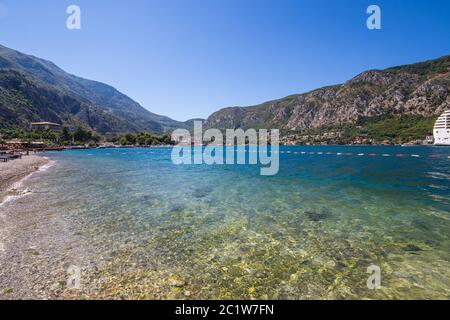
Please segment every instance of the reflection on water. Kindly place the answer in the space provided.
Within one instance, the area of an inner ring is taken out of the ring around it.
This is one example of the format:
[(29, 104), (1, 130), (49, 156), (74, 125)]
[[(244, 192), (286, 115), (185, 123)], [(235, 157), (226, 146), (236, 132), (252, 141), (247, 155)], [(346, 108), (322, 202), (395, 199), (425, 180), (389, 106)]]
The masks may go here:
[[(86, 247), (82, 254), (87, 273), (82, 296), (109, 298), (259, 298), (263, 299), (366, 298), (450, 298), (450, 164), (447, 148), (350, 147), (282, 147), (282, 151), (293, 151), (281, 154), (279, 175), (271, 177), (259, 176), (259, 166), (231, 165), (218, 166), (172, 165), (169, 149), (128, 149), (73, 151), (50, 155), (58, 164), (49, 171), (31, 179), (47, 196), (45, 208), (63, 215), (71, 224), (73, 232), (82, 236)], [(369, 290), (366, 285), (368, 267), (373, 264), (380, 266), (382, 274), (382, 290)], [(380, 157), (356, 156), (358, 152), (384, 154), (417, 154), (423, 157)], [(355, 154), (338, 156), (329, 151)], [(324, 154), (308, 154), (317, 150)], [(441, 156), (430, 158), (431, 153)]]

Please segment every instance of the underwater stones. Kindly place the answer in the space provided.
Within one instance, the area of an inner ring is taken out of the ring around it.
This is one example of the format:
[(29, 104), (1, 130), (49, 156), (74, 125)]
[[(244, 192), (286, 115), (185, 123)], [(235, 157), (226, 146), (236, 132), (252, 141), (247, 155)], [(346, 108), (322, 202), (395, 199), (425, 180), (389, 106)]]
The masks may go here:
[(153, 199), (156, 197), (152, 194), (145, 194), (141, 196), (141, 199), (145, 201), (148, 201)]
[(290, 282), (297, 282), (299, 278), (299, 274), (297, 273), (293, 273), (295, 274), (291, 274), (290, 278)]
[(180, 278), (176, 276), (170, 276), (168, 280), (168, 284), (173, 287), (180, 288), (186, 286), (187, 283), (185, 281)]
[(435, 240), (430, 239), (426, 239), (425, 242), (428, 245), (432, 247), (438, 247), (440, 246), (440, 242)]
[(155, 195), (151, 194), (145, 194), (139, 197), (139, 201), (146, 204), (146, 205), (151, 206), (155, 205), (157, 203), (158, 199)]
[(259, 217), (260, 220), (262, 224), (264, 224), (268, 225), (275, 224), (277, 222), (276, 220), (273, 216), (269, 215), (263, 215)]
[(331, 215), (327, 212), (322, 212), (310, 211), (306, 211), (305, 213), (307, 217), (310, 221), (317, 222), (328, 218)]
[(170, 214), (171, 213), (175, 213), (182, 212), (185, 208), (186, 207), (182, 204), (176, 204), (172, 205), (169, 209)]
[(278, 299), (285, 300), (291, 299), (296, 296), (296, 289), (294, 286), (290, 285), (284, 283), (284, 286), (279, 289)]
[(204, 187), (205, 188), (199, 188), (195, 190), (194, 189), (193, 196), (196, 198), (203, 198), (209, 195), (212, 191), (212, 189)]
[(412, 253), (416, 253), (424, 250), (421, 249), (421, 248), (413, 244), (409, 244), (402, 248), (406, 251)]
[(216, 201), (212, 199), (208, 198), (204, 199), (203, 203), (211, 207), (212, 205), (213, 207), (216, 203)]
[(426, 222), (422, 220), (418, 219), (414, 219), (413, 221), (412, 219), (412, 223), (415, 227), (424, 231), (430, 231), (432, 229), (430, 225)]
[(38, 256), (40, 255), (39, 251), (34, 248), (30, 248), (29, 250), (28, 248), (28, 252), (33, 256)]
[(268, 277), (269, 275), (267, 271), (263, 269), (257, 269), (253, 271), (252, 276), (259, 279), (264, 279)]

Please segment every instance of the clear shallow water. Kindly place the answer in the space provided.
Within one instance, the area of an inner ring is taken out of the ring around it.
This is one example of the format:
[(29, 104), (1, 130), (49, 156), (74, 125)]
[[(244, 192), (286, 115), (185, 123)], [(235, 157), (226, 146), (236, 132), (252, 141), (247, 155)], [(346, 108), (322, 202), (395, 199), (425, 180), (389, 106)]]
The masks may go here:
[[(30, 183), (46, 194), (46, 204), (39, 206), (39, 214), (45, 215), (45, 211), (57, 213), (70, 223), (72, 232), (84, 239), (81, 259), (77, 256), (77, 264), (83, 264), (84, 280), (81, 295), (97, 298), (260, 298), (264, 299), (417, 298), (450, 298), (450, 148), (350, 147), (281, 147), (280, 173), (272, 177), (259, 176), (259, 166), (231, 165), (172, 165), (169, 149), (121, 149), (70, 151), (46, 154), (57, 163), (53, 168), (30, 179)], [(382, 290), (368, 290), (366, 268), (373, 264), (379, 265), (382, 274)], [(69, 256), (65, 265), (72, 263)]]

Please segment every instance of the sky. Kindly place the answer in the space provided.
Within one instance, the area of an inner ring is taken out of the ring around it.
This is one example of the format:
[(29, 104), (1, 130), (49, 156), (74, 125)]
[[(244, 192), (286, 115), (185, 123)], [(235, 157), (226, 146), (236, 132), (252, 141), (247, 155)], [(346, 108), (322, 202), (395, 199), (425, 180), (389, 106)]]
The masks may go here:
[[(222, 107), (252, 105), (325, 86), (344, 82), (363, 71), (370, 69), (379, 69), (431, 59), (450, 54), (450, 0), (369, 0), (118, 0), (0, 0), (0, 44), (53, 62), (69, 73), (112, 85), (151, 111), (178, 120), (205, 118)], [(81, 30), (70, 30), (66, 28), (67, 8), (71, 3), (81, 7)], [(366, 25), (368, 5), (377, 4), (381, 9), (381, 30), (369, 30)]]

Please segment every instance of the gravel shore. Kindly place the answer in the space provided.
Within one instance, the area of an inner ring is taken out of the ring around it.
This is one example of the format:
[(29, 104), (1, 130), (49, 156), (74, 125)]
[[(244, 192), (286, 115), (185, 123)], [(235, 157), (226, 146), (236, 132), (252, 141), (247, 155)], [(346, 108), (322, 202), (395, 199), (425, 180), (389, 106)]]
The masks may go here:
[(5, 197), (9, 194), (14, 183), (22, 179), (28, 175), (38, 170), (42, 166), (48, 163), (49, 161), (47, 158), (34, 155), (29, 156), (25, 156), (21, 159), (14, 160), (4, 163), (0, 163), (0, 202), (1, 204)]
[[(63, 299), (66, 286), (68, 266), (73, 265), (83, 265), (77, 259), (82, 246), (73, 238), (71, 227), (62, 216), (60, 210), (48, 211), (49, 206), (46, 200), (49, 196), (48, 185), (42, 180), (47, 174), (42, 169), (53, 162), (44, 157), (33, 155), (6, 163), (0, 163), (0, 183), (4, 202), (0, 206), (0, 300), (8, 299)], [(23, 179), (35, 172), (37, 173), (28, 179)], [(8, 196), (13, 196), (12, 201), (6, 201)]]

